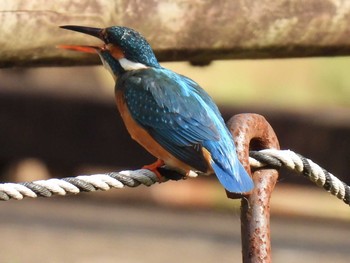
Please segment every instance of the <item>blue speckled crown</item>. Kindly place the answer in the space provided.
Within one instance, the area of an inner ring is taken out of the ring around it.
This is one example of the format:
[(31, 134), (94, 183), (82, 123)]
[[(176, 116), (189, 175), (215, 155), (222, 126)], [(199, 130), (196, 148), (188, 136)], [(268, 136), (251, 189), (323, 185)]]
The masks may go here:
[(145, 38), (141, 34), (130, 28), (117, 26), (113, 26), (105, 29), (105, 41), (108, 43), (115, 44), (121, 47), (124, 53), (126, 58), (131, 61), (141, 63), (145, 65), (150, 67), (154, 67), (158, 68), (160, 66), (157, 60), (151, 47)]

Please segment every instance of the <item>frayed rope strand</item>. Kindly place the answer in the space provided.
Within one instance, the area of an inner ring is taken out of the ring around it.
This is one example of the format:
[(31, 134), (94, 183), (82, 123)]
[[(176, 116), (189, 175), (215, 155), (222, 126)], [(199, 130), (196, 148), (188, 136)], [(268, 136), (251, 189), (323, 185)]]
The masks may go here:
[[(86, 175), (82, 175), (75, 177), (70, 177), (59, 179), (51, 179), (20, 183), (4, 183), (0, 184), (0, 201), (6, 201), (12, 199), (20, 200), (26, 197), (36, 198), (37, 197), (50, 197), (56, 195), (60, 195), (77, 194), (81, 192), (90, 192), (100, 190), (106, 191), (112, 188), (135, 187), (141, 185), (150, 186), (158, 182), (157, 176), (152, 172), (146, 169), (140, 169), (133, 171), (129, 170), (127, 171), (113, 172), (102, 174)], [(278, 168), (285, 167), (298, 173), (303, 175), (316, 184), (345, 202), (346, 204), (350, 205), (350, 187), (333, 175), (310, 160), (289, 150), (279, 150), (267, 149), (259, 151), (251, 151), (249, 160), (251, 167), (256, 169), (267, 168)], [(166, 177), (163, 182), (167, 180)]]

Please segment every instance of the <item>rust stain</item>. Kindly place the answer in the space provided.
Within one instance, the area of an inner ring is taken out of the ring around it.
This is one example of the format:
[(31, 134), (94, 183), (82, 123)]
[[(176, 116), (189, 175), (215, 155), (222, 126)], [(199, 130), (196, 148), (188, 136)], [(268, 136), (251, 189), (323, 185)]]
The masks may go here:
[[(252, 176), (255, 186), (251, 194), (242, 199), (241, 214), (241, 232), (243, 259), (243, 263), (255, 263), (262, 262), (267, 263), (271, 262), (270, 222), (270, 197), (276, 183), (278, 175), (277, 171), (272, 169), (258, 170), (252, 174), (249, 164), (249, 150), (260, 150), (264, 148), (268, 148), (279, 149), (278, 139), (273, 130), (264, 117), (256, 114), (241, 114), (233, 117), (228, 123), (228, 127), (234, 136), (239, 158), (246, 169)], [(238, 196), (233, 196), (228, 193), (228, 198), (234, 198)]]

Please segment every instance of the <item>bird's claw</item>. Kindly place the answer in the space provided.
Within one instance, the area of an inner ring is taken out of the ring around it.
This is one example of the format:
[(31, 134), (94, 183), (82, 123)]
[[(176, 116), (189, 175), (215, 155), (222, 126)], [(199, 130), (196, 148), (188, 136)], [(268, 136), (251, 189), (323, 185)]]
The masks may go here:
[(158, 159), (157, 161), (153, 163), (148, 165), (145, 165), (141, 168), (146, 169), (152, 171), (157, 177), (158, 178), (158, 182), (164, 182), (164, 178), (159, 171), (158, 168), (162, 167), (165, 164), (163, 160)]

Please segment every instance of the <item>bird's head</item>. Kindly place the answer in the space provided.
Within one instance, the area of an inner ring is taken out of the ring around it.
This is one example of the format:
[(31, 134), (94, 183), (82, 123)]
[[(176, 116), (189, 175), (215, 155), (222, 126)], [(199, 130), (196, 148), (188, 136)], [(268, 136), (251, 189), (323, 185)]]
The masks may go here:
[(61, 28), (79, 32), (86, 34), (91, 35), (100, 39), (105, 43), (100, 46), (88, 46), (64, 45), (58, 46), (61, 48), (85, 52), (93, 53), (97, 52), (99, 55), (103, 63), (110, 71), (116, 77), (126, 71), (152, 67), (158, 68), (160, 66), (150, 45), (142, 35), (136, 31), (127, 27), (115, 26), (104, 28), (98, 28), (70, 25), (61, 26)]

